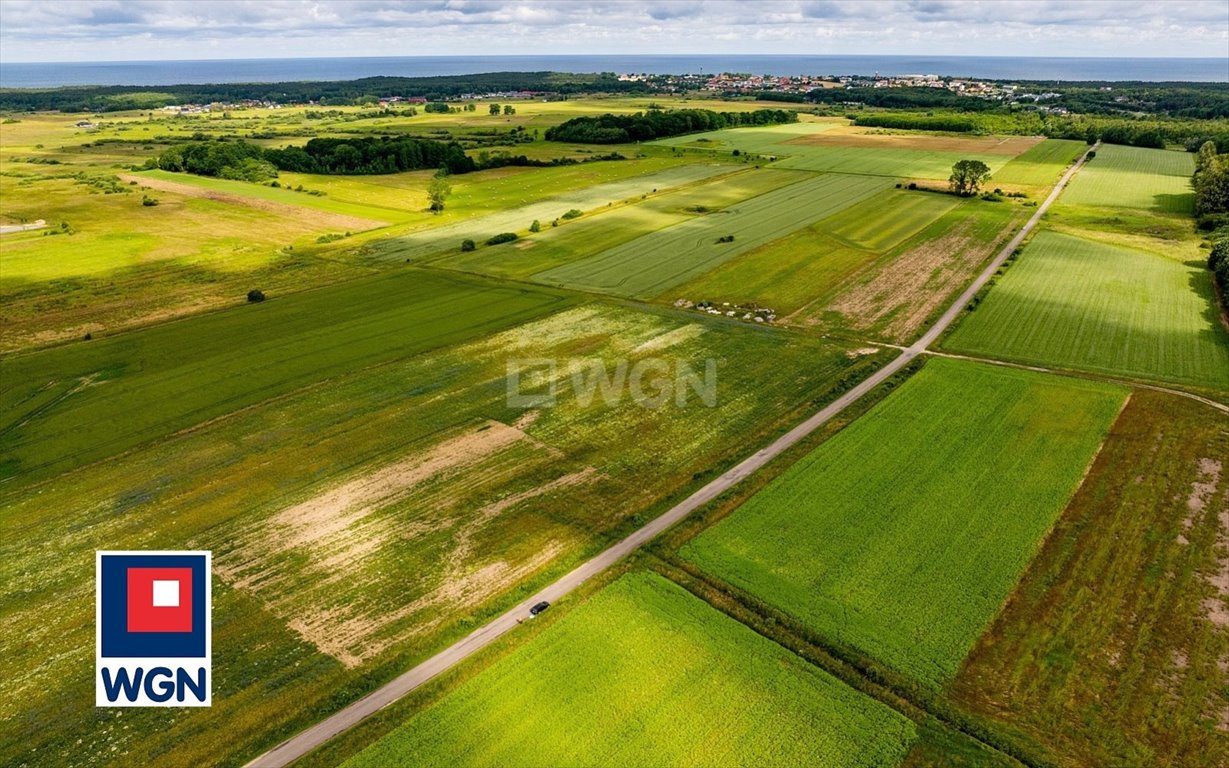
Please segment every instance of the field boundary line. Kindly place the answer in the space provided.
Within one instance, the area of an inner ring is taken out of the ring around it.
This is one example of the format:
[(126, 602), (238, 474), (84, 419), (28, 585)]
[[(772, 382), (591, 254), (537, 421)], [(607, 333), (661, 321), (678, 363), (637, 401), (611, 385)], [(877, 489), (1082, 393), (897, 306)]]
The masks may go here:
[[(382, 686), (248, 762), (248, 768), (280, 768), (304, 756), (473, 655), (518, 626), (531, 606), (541, 601), (555, 602), (619, 561), (785, 452), (904, 368), (939, 338), (1034, 228), (1087, 158), (1086, 151), (1063, 175), (1032, 216), (921, 338), (863, 381), (808, 418), (705, 485), (672, 508), (501, 615)], [(1089, 149), (1096, 150), (1099, 142)]]

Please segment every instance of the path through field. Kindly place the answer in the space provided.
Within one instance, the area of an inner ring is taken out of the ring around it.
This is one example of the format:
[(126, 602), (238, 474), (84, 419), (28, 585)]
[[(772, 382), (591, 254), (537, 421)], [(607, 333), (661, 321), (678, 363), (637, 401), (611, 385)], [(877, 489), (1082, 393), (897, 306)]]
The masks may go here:
[(939, 338), (1032, 230), (1085, 160), (1086, 154), (1064, 173), (1049, 195), (1020, 230), (920, 339), (874, 374), (765, 447), (722, 474), (671, 509), (504, 614), (376, 690), (288, 740), (249, 763), (249, 768), (270, 768), (291, 763), (474, 654), (518, 626), (530, 607), (540, 601), (555, 602), (757, 471), (904, 368)]

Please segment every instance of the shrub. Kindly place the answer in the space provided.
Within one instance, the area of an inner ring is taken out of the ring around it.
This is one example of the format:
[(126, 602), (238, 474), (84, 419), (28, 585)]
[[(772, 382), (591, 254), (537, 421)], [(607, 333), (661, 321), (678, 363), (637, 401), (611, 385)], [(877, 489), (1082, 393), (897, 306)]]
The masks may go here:
[(730, 234), (717, 238), (717, 243), (729, 243), (734, 242), (735, 237), (731, 234)]
[(466, 239), (462, 241), (460, 249), (463, 252), (468, 252), (476, 250), (476, 244), (474, 240), (470, 239)]
[(266, 298), (265, 294), (261, 290), (253, 289), (248, 292), (247, 297), (247, 301), (250, 303), (256, 303), (263, 302)]
[(518, 239), (518, 235), (514, 233), (506, 232), (495, 235), (486, 241), (486, 245), (496, 245), (514, 241)]
[(157, 199), (153, 198), (148, 195), (144, 195), (142, 201), (142, 205), (146, 207), (151, 207), (156, 206), (160, 203)]
[(529, 231), (535, 233), (540, 232), (541, 228), (540, 222), (535, 219), (529, 227)]
[(565, 220), (569, 220), (577, 218), (584, 214), (580, 209), (571, 209), (562, 215), (561, 218)]

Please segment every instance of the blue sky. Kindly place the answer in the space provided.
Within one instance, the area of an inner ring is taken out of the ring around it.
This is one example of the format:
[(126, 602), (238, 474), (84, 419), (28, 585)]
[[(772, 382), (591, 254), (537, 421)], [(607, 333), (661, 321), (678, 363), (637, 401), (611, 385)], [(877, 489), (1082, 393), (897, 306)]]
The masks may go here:
[(849, 54), (1056, 56), (1184, 56), (1229, 57), (1229, 0), (846, 0), (748, 1), (702, 0), (601, 2), (534, 0), (105, 0), (94, 1), (0, 0), (0, 61), (78, 61), (339, 56), (696, 53)]

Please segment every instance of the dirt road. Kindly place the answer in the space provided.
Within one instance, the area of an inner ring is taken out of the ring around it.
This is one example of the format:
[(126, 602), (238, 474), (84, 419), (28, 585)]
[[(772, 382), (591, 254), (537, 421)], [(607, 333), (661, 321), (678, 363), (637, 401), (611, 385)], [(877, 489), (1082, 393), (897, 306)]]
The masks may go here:
[(834, 417), (899, 371), (930, 346), (950, 325), (1029, 233), (1084, 161), (1083, 156), (1062, 177), (1050, 194), (1021, 229), (1001, 250), (982, 272), (950, 306), (928, 332), (880, 370), (792, 429), (706, 485), (677, 505), (517, 606), (373, 692), (286, 741), (249, 763), (250, 768), (269, 768), (284, 766), (301, 757), (479, 651), (518, 625), (518, 620), (527, 616), (529, 607), (540, 601), (557, 601), (597, 574), (612, 566), (628, 554), (749, 476)]

